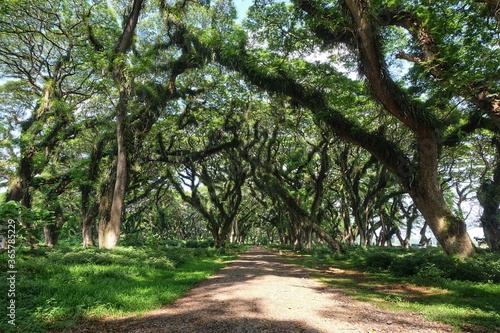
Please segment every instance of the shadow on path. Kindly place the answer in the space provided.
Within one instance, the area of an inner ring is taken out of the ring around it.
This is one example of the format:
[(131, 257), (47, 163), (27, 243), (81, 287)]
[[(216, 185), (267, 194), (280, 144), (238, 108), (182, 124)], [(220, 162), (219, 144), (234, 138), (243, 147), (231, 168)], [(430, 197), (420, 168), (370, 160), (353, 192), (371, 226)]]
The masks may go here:
[(379, 332), (452, 332), (442, 324), (424, 322), (414, 315), (394, 313), (380, 310), (373, 306), (353, 301), (338, 290), (327, 287), (312, 279), (308, 279), (308, 274), (298, 266), (286, 263), (278, 256), (272, 252), (261, 248), (255, 247), (209, 278), (191, 289), (186, 295), (170, 305), (139, 317), (115, 318), (99, 321), (86, 321), (77, 329), (69, 332), (116, 332), (139, 333), (166, 332), (170, 333), (207, 332), (220, 333), (255, 332), (273, 332), (280, 333), (303, 332)]

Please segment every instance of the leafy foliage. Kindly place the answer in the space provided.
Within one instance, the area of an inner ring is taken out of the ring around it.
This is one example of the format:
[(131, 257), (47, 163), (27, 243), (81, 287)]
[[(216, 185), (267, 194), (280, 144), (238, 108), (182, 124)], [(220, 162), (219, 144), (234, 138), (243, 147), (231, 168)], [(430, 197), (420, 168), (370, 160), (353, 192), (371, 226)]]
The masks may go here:
[(350, 253), (356, 267), (372, 271), (380, 271), (389, 272), (396, 277), (414, 277), (423, 281), (439, 279), (444, 279), (488, 283), (496, 283), (500, 282), (500, 257), (494, 253), (481, 253), (465, 259), (447, 256), (440, 250), (434, 248), (412, 250), (396, 249), (381, 249), (371, 248), (367, 250), (357, 250)]

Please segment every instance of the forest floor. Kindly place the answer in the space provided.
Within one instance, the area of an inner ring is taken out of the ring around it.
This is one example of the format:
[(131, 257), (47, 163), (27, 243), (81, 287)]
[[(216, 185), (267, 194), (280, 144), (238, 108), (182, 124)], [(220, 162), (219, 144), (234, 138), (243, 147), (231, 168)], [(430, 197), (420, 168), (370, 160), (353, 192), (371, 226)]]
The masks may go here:
[[(453, 332), (452, 328), (444, 324), (426, 321), (419, 315), (415, 313), (384, 310), (374, 305), (358, 301), (346, 295), (342, 290), (329, 287), (310, 277), (310, 270), (288, 263), (274, 252), (258, 247), (254, 247), (217, 273), (198, 285), (172, 304), (138, 317), (112, 318), (82, 322), (78, 328), (70, 331), (74, 333), (103, 332), (151, 333), (155, 332), (176, 333), (201, 332), (214, 333), (263, 332), (290, 333), (294, 332), (377, 333), (389, 332), (394, 333), (410, 333)], [(328, 274), (337, 274), (334, 270)]]

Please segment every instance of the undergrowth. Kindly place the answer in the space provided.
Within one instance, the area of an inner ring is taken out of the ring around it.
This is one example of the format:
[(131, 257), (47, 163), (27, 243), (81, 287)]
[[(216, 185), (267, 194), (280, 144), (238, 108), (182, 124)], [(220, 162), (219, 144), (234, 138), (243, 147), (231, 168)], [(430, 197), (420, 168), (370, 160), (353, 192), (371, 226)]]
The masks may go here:
[[(292, 261), (305, 267), (327, 269), (333, 267), (340, 269), (334, 274), (317, 276), (328, 284), (339, 288), (358, 299), (372, 302), (381, 306), (395, 310), (419, 312), (431, 320), (443, 322), (452, 325), (457, 331), (488, 332), (500, 331), (500, 257), (500, 253), (480, 252), (474, 256), (464, 259), (452, 256), (446, 256), (439, 248), (417, 249), (385, 248), (350, 248), (345, 255), (331, 252), (328, 248), (320, 248), (310, 251), (295, 252)], [(399, 287), (401, 284), (411, 286), (418, 292), (412, 294)], [(360, 274), (343, 274), (342, 270), (358, 270)]]
[[(227, 260), (234, 258), (234, 251), (223, 254), (212, 248), (176, 248), (160, 246), (156, 247), (118, 247), (112, 250), (84, 249), (73, 247), (61, 247), (53, 249), (43, 248), (35, 250), (21, 249), (16, 255), (15, 307), (15, 327), (8, 323), (7, 310), (7, 293), (9, 286), (6, 276), (2, 275), (0, 282), (0, 291), (4, 294), (0, 298), (0, 332), (28, 332), (33, 333), (73, 326), (79, 320), (143, 313), (170, 303), (181, 296), (194, 285), (224, 266)], [(3, 273), (7, 272), (7, 253), (1, 253), (0, 258)]]

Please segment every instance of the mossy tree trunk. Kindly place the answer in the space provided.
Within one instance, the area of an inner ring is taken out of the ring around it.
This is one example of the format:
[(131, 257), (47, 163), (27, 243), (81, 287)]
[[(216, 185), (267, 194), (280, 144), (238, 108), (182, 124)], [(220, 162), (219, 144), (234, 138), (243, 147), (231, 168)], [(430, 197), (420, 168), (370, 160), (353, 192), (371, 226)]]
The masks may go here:
[(496, 147), (496, 161), (492, 179), (483, 179), (481, 183), (480, 189), (478, 192), (478, 199), (483, 209), (483, 212), (480, 219), (483, 229), (486, 242), (491, 250), (498, 251), (500, 250), (500, 138), (495, 137), (493, 141)]
[(119, 91), (119, 100), (115, 108), (117, 153), (116, 156), (116, 171), (109, 214), (106, 218), (101, 220), (98, 228), (99, 244), (99, 248), (105, 248), (109, 249), (114, 247), (119, 243), (120, 232), (124, 209), (124, 205), (127, 185), (127, 174), (128, 170), (125, 137), (127, 114), (132, 91), (132, 79), (126, 74), (126, 54), (132, 46), (136, 28), (142, 8), (144, 4), (144, 0), (134, 0), (132, 4), (131, 9), (124, 23), (122, 32), (115, 47), (111, 61), (111, 73), (114, 81), (118, 87)]

